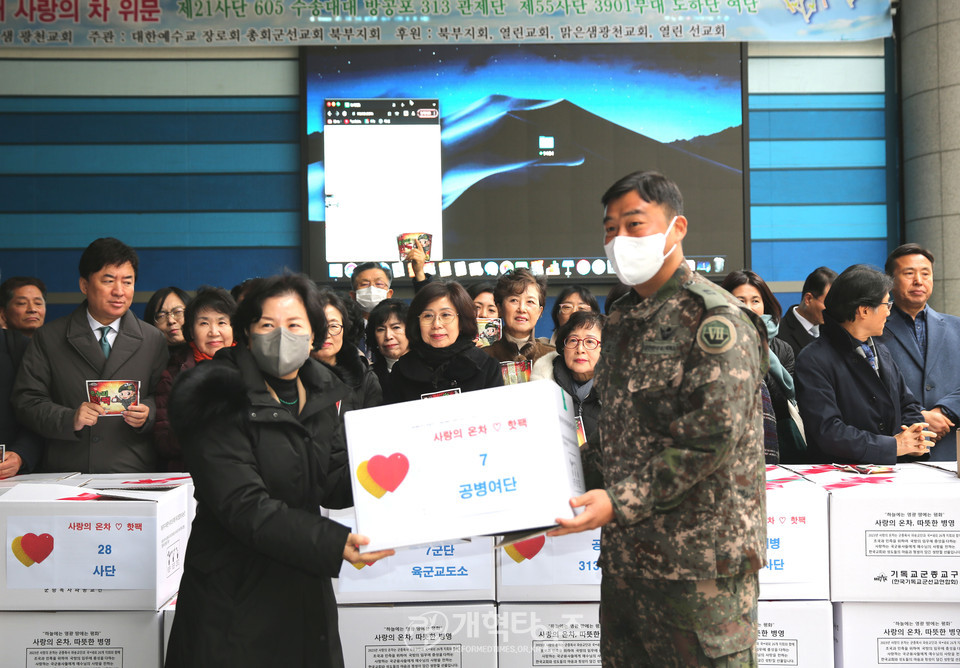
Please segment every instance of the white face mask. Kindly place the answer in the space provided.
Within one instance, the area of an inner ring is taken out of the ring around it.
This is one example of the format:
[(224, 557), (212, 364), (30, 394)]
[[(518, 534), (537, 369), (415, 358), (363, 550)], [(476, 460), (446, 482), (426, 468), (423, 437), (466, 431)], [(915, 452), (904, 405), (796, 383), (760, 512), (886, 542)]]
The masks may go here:
[(374, 309), (381, 301), (387, 299), (388, 291), (374, 286), (356, 289), (356, 300), (364, 312), (368, 313)]
[(658, 233), (642, 237), (617, 236), (604, 246), (605, 253), (620, 281), (624, 284), (632, 287), (646, 282), (652, 278), (662, 267), (666, 258), (675, 250), (676, 244), (665, 254), (666, 239), (678, 216), (674, 216), (665, 233)]

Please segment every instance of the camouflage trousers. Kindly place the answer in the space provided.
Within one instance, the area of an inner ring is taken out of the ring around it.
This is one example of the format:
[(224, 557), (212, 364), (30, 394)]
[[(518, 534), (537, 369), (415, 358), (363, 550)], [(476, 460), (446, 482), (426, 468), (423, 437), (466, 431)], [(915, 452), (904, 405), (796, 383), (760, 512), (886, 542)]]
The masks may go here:
[(618, 668), (648, 666), (659, 668), (680, 667), (757, 667), (756, 658), (758, 579), (756, 572), (736, 577), (702, 581), (673, 581), (615, 577), (604, 573), (601, 585), (601, 648), (604, 668)]

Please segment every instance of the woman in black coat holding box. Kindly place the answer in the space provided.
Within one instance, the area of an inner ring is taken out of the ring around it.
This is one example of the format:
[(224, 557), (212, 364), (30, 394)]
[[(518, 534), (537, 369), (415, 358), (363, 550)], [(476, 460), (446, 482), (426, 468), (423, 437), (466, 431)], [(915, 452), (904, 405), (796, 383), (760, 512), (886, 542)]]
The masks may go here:
[(174, 624), (168, 646), (166, 667), (343, 666), (336, 609), (330, 578), (338, 575), (342, 561), (372, 563), (393, 551), (360, 554), (358, 549), (367, 539), (320, 515), (320, 505), (337, 509), (352, 505), (346, 450), (337, 407), (349, 391), (331, 371), (308, 357), (327, 329), (315, 286), (302, 276), (281, 276), (263, 281), (245, 298), (234, 317), (233, 328), (239, 346), (219, 351), (213, 360), (181, 374), (173, 389), (170, 411), (172, 424), (182, 445), (184, 459), (194, 481), (198, 510), (187, 547)]

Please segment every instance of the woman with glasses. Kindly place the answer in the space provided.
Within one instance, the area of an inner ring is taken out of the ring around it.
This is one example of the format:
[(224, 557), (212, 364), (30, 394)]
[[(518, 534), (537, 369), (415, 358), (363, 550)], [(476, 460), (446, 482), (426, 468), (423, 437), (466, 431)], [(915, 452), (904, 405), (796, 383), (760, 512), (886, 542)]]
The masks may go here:
[(175, 368), (168, 367), (163, 373), (155, 391), (156, 415), (153, 433), (154, 444), (163, 461), (164, 471), (184, 471), (180, 445), (169, 424), (168, 408), (173, 385), (179, 374), (213, 358), (217, 351), (235, 346), (231, 321), (237, 306), (230, 293), (221, 288), (204, 286), (199, 288), (181, 316), (181, 323), (187, 354), (181, 363)]
[(407, 316), (406, 332), (411, 351), (395, 363), (384, 387), (385, 403), (393, 403), (501, 386), (503, 381), (498, 362), (474, 345), (478, 334), (475, 306), (466, 290), (457, 282), (432, 282), (421, 289), (412, 300)]
[(589, 289), (583, 286), (575, 285), (564, 288), (559, 294), (552, 309), (551, 314), (554, 325), (554, 332), (548, 343), (557, 346), (558, 352), (561, 346), (557, 345), (559, 328), (567, 322), (575, 312), (591, 312), (599, 314), (601, 312), (598, 302)]
[(341, 415), (350, 410), (379, 406), (383, 403), (380, 382), (354, 341), (347, 337), (353, 324), (345, 303), (337, 294), (329, 290), (324, 290), (320, 293), (327, 325), (326, 334), (322, 344), (312, 356), (328, 367), (349, 387), (350, 391), (341, 408)]
[(185, 360), (190, 356), (183, 333), (184, 316), (186, 307), (190, 301), (189, 295), (183, 290), (174, 286), (169, 286), (156, 291), (147, 302), (144, 313), (144, 321), (154, 326), (163, 333), (167, 341), (170, 356), (167, 367), (176, 373)]
[(593, 387), (594, 370), (601, 352), (604, 315), (589, 310), (575, 312), (557, 329), (558, 353), (547, 354), (535, 363), (531, 380), (549, 379), (553, 381), (568, 393), (573, 399), (577, 414), (582, 421), (585, 437), (595, 432), (600, 409), (599, 399)]
[(800, 352), (796, 365), (798, 400), (813, 461), (827, 463), (894, 464), (902, 457), (907, 461), (928, 453), (936, 434), (927, 430), (921, 413), (922, 407), (906, 386), (900, 371), (886, 347), (875, 338), (881, 336), (893, 302), (890, 298), (892, 278), (866, 265), (853, 265), (838, 275), (825, 299), (824, 321), (819, 337)]

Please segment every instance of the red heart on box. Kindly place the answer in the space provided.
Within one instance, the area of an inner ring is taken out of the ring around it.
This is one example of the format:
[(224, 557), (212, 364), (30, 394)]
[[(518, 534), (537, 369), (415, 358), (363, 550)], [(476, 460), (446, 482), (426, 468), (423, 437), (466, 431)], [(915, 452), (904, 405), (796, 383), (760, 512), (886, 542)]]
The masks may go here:
[(545, 535), (539, 535), (539, 536), (529, 539), (513, 543), (513, 546), (516, 551), (526, 559), (531, 559), (539, 553), (545, 544)]
[(37, 563), (41, 562), (49, 556), (53, 549), (54, 545), (54, 540), (51, 535), (45, 533), (38, 536), (32, 533), (27, 533), (21, 537), (21, 546), (24, 552)]
[(405, 477), (409, 469), (408, 459), (402, 453), (395, 453), (387, 457), (376, 455), (367, 462), (367, 472), (374, 481), (383, 488), (391, 492), (395, 491)]

